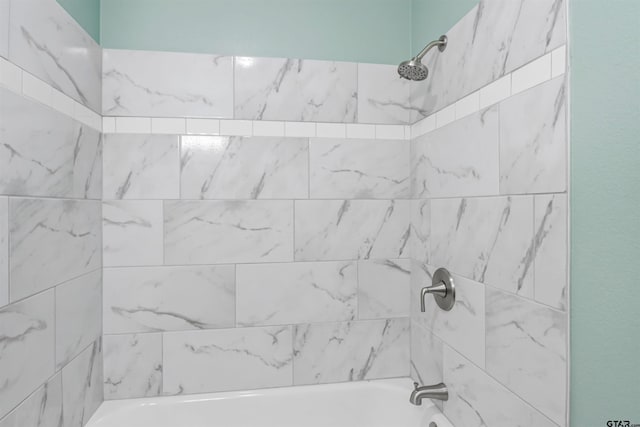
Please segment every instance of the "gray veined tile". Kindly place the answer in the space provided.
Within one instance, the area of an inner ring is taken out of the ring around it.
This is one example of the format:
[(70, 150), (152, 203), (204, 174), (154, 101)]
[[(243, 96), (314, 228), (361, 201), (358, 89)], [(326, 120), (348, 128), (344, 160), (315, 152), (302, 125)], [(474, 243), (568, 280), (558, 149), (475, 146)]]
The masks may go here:
[(293, 203), (289, 201), (165, 201), (164, 207), (165, 251), (165, 263), (170, 264), (215, 264), (253, 262), (285, 262), (293, 260)]
[(102, 147), (100, 133), (77, 122), (63, 114), (7, 90), (0, 88), (0, 139), (4, 142), (0, 148), (0, 169), (4, 172), (0, 178), (0, 193), (9, 195), (84, 198), (100, 199), (101, 195), (102, 159)]
[(357, 307), (357, 278), (358, 274), (356, 261), (342, 261), (340, 262), (331, 262), (271, 264), (241, 264), (237, 267), (237, 324), (242, 325), (273, 325), (350, 320), (355, 319)]
[(433, 199), (431, 203), (432, 237), (431, 254), (432, 264), (436, 266), (445, 266), (455, 273), (468, 278), (528, 297), (533, 297), (534, 240), (533, 233), (533, 196), (514, 196), (510, 197)]
[(430, 200), (423, 199), (419, 200), (411, 200), (411, 214), (410, 257), (424, 263), (428, 263), (430, 259), (431, 231), (431, 217)]
[(163, 390), (165, 394), (181, 394), (262, 388), (292, 385), (292, 335), (290, 326), (273, 326), (275, 327), (243, 328), (203, 331), (175, 332), (165, 333), (163, 337), (163, 349), (164, 367)]
[(370, 200), (326, 200), (295, 201), (295, 229), (295, 252), (296, 260), (326, 260), (388, 258), (408, 258), (410, 252), (408, 245), (410, 231), (409, 227), (410, 217), (410, 201)]
[(335, 122), (352, 122), (356, 121), (357, 99), (357, 63), (272, 58), (235, 57), (235, 119)]
[(563, 426), (566, 418), (567, 362), (567, 314), (540, 305), (534, 302), (487, 287), (486, 302), (486, 359), (487, 370), (490, 374), (558, 424)]
[(310, 171), (310, 197), (316, 199), (388, 199), (409, 197), (409, 141), (385, 140), (321, 139), (312, 138), (309, 145)]
[(64, 426), (84, 426), (103, 401), (103, 357), (101, 339), (98, 339), (62, 369), (63, 403), (64, 410), (63, 416)]
[(500, 189), (502, 194), (542, 193), (563, 192), (567, 189), (567, 86), (563, 76), (550, 81), (506, 100), (500, 103)]
[(385, 259), (383, 260), (364, 260), (358, 261), (358, 319), (377, 319), (409, 316), (410, 290), (410, 259)]
[(9, 302), (9, 236), (8, 225), (9, 211), (8, 198), (4, 197), (0, 197), (0, 308)]
[(97, 270), (56, 287), (56, 365), (59, 370), (90, 344), (99, 338), (102, 333), (102, 272)]
[(535, 196), (535, 236), (536, 246), (535, 269), (535, 300), (562, 310), (567, 309), (568, 273), (568, 259), (567, 255), (568, 235), (568, 223), (567, 194), (556, 194), (554, 195), (543, 195)]
[(0, 421), (0, 427), (61, 427), (63, 419), (62, 396), (62, 383), (61, 374), (58, 373), (39, 388), (10, 413)]
[(0, 0), (0, 57), (8, 58), (9, 49), (9, 28), (10, 0)]
[(104, 351), (104, 396), (106, 400), (159, 396), (162, 392), (162, 333), (148, 333), (146, 334), (137, 334), (105, 335), (103, 339)]
[(55, 371), (54, 342), (55, 338), (54, 319), (54, 291), (47, 291), (35, 296), (5, 307), (0, 310), (0, 381), (0, 419), (44, 383)]
[(412, 379), (422, 385), (435, 384), (439, 383), (443, 381), (443, 342), (438, 338), (429, 330), (412, 321), (411, 328), (411, 375)]
[(410, 82), (401, 78), (397, 72), (397, 66), (382, 64), (358, 64), (358, 123), (392, 124), (409, 124), (411, 112), (409, 103), (410, 87)]
[(163, 202), (159, 200), (127, 201), (111, 201), (103, 203), (103, 215), (102, 219), (103, 235), (103, 262), (105, 266), (138, 266), (161, 265), (163, 261)]
[(499, 194), (499, 146), (498, 107), (491, 107), (435, 130), (412, 141), (412, 163), (411, 168), (413, 172), (412, 196), (416, 198), (466, 196), (483, 196)]
[(57, 2), (36, 0), (11, 1), (10, 16), (10, 36), (9, 57), (11, 61), (83, 104), (98, 112), (101, 106), (101, 89), (102, 49)]
[(451, 311), (444, 311), (438, 307), (434, 299), (428, 296), (425, 300), (425, 313), (421, 312), (419, 298), (420, 292), (423, 287), (432, 285), (432, 276), (436, 268), (415, 262), (412, 266), (411, 293), (413, 297), (411, 301), (411, 314), (414, 324), (421, 326), (432, 332), (443, 342), (452, 347), (479, 366), (483, 368), (485, 363), (485, 286), (458, 275), (454, 270), (450, 270), (454, 278), (456, 289), (456, 302)]
[(444, 381), (449, 390), (449, 400), (444, 403), (444, 413), (455, 426), (476, 427), (501, 426), (520, 427), (558, 427), (554, 423), (490, 376), (455, 351), (445, 345), (444, 350)]
[(210, 117), (233, 118), (233, 58), (229, 57), (204, 54), (104, 49), (103, 83), (103, 114), (117, 116), (172, 117)]
[(104, 199), (175, 199), (179, 197), (180, 178), (179, 137), (163, 135), (117, 135), (113, 134), (105, 136), (104, 149), (104, 172), (103, 191)]
[(101, 229), (100, 225), (101, 205), (99, 201), (12, 198), (9, 203), (10, 259), (10, 276), (11, 280), (10, 299), (15, 301), (101, 267)]
[(108, 268), (104, 270), (104, 333), (125, 333), (220, 328), (233, 326), (235, 319), (235, 271), (232, 265), (214, 266), (146, 267)]
[(405, 376), (409, 375), (409, 318), (398, 318), (396, 319), (359, 321), (348, 322), (309, 324), (296, 325), (294, 336), (294, 377), (296, 385), (348, 381)]
[(521, 66), (566, 43), (567, 35), (566, 0), (531, 0), (493, 1), (483, 0), (447, 32), (449, 41), (446, 50), (442, 53), (429, 54), (424, 61), (430, 71), (430, 76), (426, 81), (415, 84), (412, 93), (412, 108), (416, 113), (416, 118), (424, 117), (447, 106)]
[(185, 199), (296, 199), (308, 197), (308, 142), (307, 138), (231, 137), (183, 136), (181, 143), (181, 197)]

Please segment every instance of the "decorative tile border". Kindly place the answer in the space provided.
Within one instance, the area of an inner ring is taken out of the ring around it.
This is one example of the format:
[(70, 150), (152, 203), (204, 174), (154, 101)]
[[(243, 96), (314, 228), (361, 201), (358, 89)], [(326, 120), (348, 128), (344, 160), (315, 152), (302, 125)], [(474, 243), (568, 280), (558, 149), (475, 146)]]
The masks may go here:
[(554, 50), (536, 59), (474, 92), (462, 98), (450, 105), (411, 125), (411, 139), (421, 136), (455, 121), (513, 96), (566, 73), (566, 44)]

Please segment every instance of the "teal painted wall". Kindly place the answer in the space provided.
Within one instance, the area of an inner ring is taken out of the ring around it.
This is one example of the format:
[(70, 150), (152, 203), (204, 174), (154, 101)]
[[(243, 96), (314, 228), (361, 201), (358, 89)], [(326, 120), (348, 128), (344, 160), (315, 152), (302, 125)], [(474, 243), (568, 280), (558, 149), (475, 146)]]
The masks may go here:
[(474, 7), (480, 0), (412, 0), (412, 5), (411, 28), (412, 28), (411, 41), (412, 51), (417, 52), (425, 46), (429, 41), (437, 39), (441, 35), (445, 33)]
[(571, 317), (572, 323), (571, 346), (571, 426), (576, 427), (603, 427), (610, 419), (623, 419), (640, 424), (640, 72), (640, 2), (633, 0), (570, 0), (571, 100)]
[(102, 45), (107, 48), (117, 48), (215, 53), (226, 55), (266, 56), (382, 63), (397, 63), (409, 57), (411, 0), (143, 0), (102, 0)]
[(101, 22), (100, 9), (100, 0), (57, 0), (82, 27), (98, 42), (100, 42), (100, 26)]

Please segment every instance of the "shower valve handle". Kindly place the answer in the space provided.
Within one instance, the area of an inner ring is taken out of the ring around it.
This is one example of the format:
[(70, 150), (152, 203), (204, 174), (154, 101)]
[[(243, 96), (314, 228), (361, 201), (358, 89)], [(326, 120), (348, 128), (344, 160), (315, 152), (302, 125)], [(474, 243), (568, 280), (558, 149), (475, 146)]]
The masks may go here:
[(421, 312), (426, 312), (426, 304), (425, 299), (427, 294), (431, 294), (440, 308), (446, 311), (452, 310), (455, 302), (455, 286), (454, 281), (450, 273), (444, 268), (439, 268), (434, 273), (432, 281), (432, 286), (422, 288), (420, 295), (420, 303)]

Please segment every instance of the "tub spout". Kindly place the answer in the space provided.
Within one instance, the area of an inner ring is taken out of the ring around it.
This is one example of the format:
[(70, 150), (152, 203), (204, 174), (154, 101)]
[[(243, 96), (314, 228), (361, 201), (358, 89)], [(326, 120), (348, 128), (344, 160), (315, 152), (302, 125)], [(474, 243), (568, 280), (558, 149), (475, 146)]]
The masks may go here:
[(427, 398), (445, 401), (448, 400), (448, 389), (444, 383), (440, 383), (435, 385), (427, 386), (419, 386), (418, 383), (414, 382), (414, 389), (410, 396), (410, 403), (417, 405), (421, 405), (423, 399)]

